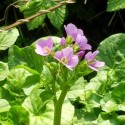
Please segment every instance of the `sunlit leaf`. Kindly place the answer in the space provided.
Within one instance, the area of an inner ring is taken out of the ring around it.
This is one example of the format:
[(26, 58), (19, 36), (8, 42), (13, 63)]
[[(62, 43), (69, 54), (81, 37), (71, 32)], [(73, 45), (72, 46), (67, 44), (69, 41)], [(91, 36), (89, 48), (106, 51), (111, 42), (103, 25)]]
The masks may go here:
[(16, 40), (19, 35), (19, 33), (17, 29), (15, 28), (11, 29), (6, 31), (0, 32), (0, 50), (5, 50), (15, 43)]
[(0, 81), (4, 80), (7, 76), (9, 72), (8, 65), (7, 63), (0, 62)]
[(106, 96), (102, 98), (104, 99), (100, 100), (100, 103), (103, 111), (108, 112), (109, 113), (114, 111), (118, 111), (118, 104), (112, 99), (110, 95), (106, 94), (108, 95), (104, 95)]
[(10, 107), (11, 107), (8, 102), (8, 101), (4, 99), (0, 99), (0, 113), (9, 111)]
[(125, 0), (108, 0), (107, 6), (108, 4), (107, 9), (107, 11), (116, 11), (122, 9), (124, 9), (125, 7)]
[(27, 67), (23, 66), (19, 66), (15, 68), (16, 69), (11, 70), (7, 77), (7, 83), (9, 83), (5, 85), (5, 88), (12, 92), (19, 94), (22, 93), (23, 95), (23, 88), (24, 90), (24, 91), (27, 95), (28, 93), (26, 90), (27, 87), (31, 88), (29, 87), (33, 86), (38, 83), (40, 79), (40, 75), (35, 71)]
[[(53, 125), (54, 113), (54, 106), (52, 102), (53, 95), (52, 94), (40, 89), (39, 88), (36, 92), (32, 92), (32, 93), (29, 97), (28, 96), (25, 100), (22, 105), (30, 114), (30, 125), (35, 125), (33, 124), (37, 125), (41, 124), (45, 125), (50, 124), (48, 125)], [(65, 99), (62, 110), (62, 124), (69, 124), (71, 121), (73, 117), (74, 113), (74, 108), (71, 104), (67, 99)]]
[(85, 81), (83, 77), (82, 77), (78, 79), (71, 88), (67, 94), (67, 97), (70, 99), (75, 99), (84, 93), (85, 89)]

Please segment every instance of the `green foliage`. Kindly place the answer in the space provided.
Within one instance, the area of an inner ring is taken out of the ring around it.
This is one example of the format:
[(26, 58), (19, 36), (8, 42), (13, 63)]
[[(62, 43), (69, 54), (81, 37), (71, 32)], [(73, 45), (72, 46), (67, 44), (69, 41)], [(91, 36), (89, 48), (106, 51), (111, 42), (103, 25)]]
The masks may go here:
[[(25, 18), (33, 15), (34, 14), (35, 14), (41, 10), (46, 8), (44, 7), (43, 3), (43, 0), (41, 0), (37, 1), (33, 0), (31, 1), (26, 4), (22, 6), (20, 6), (20, 10), (24, 15)], [(43, 22), (46, 16), (47, 15), (41, 15), (43, 16), (39, 16), (34, 19), (31, 21), (27, 23), (28, 29), (30, 30), (34, 30), (32, 29), (38, 28), (38, 26), (42, 25)]]
[(3, 81), (7, 76), (9, 72), (8, 65), (7, 63), (0, 62), (0, 81)]
[[(104, 69), (100, 70), (94, 78), (90, 80), (90, 81), (85, 87), (84, 93), (80, 96), (80, 103), (81, 103), (86, 107), (84, 108), (79, 109), (81, 110), (76, 109), (76, 113), (74, 118), (73, 120), (73, 124), (78, 124), (82, 125), (83, 122), (86, 125), (91, 125), (89, 124), (95, 125), (99, 124), (100, 125), (106, 125), (104, 124), (113, 125), (120, 125), (124, 123), (125, 122), (124, 118), (124, 114), (120, 115), (121, 113), (125, 111), (125, 101), (124, 97), (125, 91), (124, 93), (125, 84), (125, 80), (124, 75), (125, 77), (124, 71), (125, 67), (125, 49), (124, 51), (125, 46), (124, 42), (125, 34), (116, 34), (107, 38), (99, 45), (98, 49), (100, 53), (97, 58), (105, 62), (106, 66)], [(91, 117), (87, 119), (86, 116), (90, 116)], [(93, 118), (92, 120), (91, 116), (92, 114)], [(87, 114), (89, 115), (84, 115)]]
[(8, 64), (10, 69), (11, 69), (18, 65), (24, 65), (29, 67), (39, 72), (43, 71), (42, 70), (42, 66), (43, 58), (35, 53), (34, 49), (36, 49), (32, 46), (30, 46), (23, 48), (22, 49), (16, 46), (14, 46), (9, 49), (9, 53)]
[(19, 35), (19, 33), (17, 29), (15, 28), (13, 28), (13, 29), (1, 32), (0, 33), (0, 50), (5, 50), (15, 43), (17, 38)]
[(24, 124), (28, 125), (29, 123), (29, 113), (21, 106), (12, 106), (10, 109), (9, 113), (11, 114), (9, 115), (10, 119), (16, 124), (14, 125), (20, 125)]
[[(20, 48), (14, 44), (16, 40), (19, 35), (18, 31), (15, 27), (14, 29), (0, 33), (0, 50), (5, 50), (9, 48), (8, 57), (8, 63), (0, 62), (0, 124), (3, 125), (53, 125), (54, 115), (54, 110), (58, 108), (60, 101), (64, 95), (61, 95), (63, 91), (68, 91), (67, 95), (64, 101), (62, 108), (62, 112), (61, 124), (64, 125), (119, 125), (125, 125), (125, 96), (124, 98), (125, 93), (124, 89), (125, 85), (125, 34), (122, 33), (113, 35), (109, 37), (102, 41), (98, 48), (100, 52), (97, 59), (104, 61), (106, 65), (105, 67), (99, 70), (95, 77), (88, 82), (82, 77), (92, 72), (88, 67), (84, 61), (73, 71), (69, 71), (65, 68), (59, 63), (57, 64), (52, 57), (43, 58), (43, 57), (35, 53), (35, 45), (38, 40), (34, 42), (31, 46)], [(28, 29), (32, 30), (39, 27), (37, 26), (43, 25), (45, 18), (49, 18), (51, 23), (59, 30), (62, 25), (65, 18), (66, 10), (66, 5), (54, 11), (41, 16), (37, 17), (30, 22), (27, 22)], [(56, 5), (56, 2), (49, 0), (31, 0), (27, 1), (24, 1), (24, 4), (19, 4), (20, 8), (20, 12), (23, 13), (25, 18), (33, 15), (37, 13), (42, 13), (42, 10), (46, 11), (45, 10)], [(108, 0), (108, 11), (114, 11), (119, 10), (125, 8), (124, 1), (122, 0)], [(54, 44), (54, 50), (63, 49), (59, 45), (61, 39), (57, 37), (52, 37)], [(49, 37), (45, 37), (39, 39), (46, 39)]]
[[(112, 125), (120, 125), (125, 123), (125, 116), (121, 114), (125, 112), (125, 97), (124, 99), (125, 91), (124, 92), (125, 84), (125, 70), (124, 72), (125, 66), (125, 34), (120, 33), (111, 36), (107, 38), (99, 45), (98, 49), (100, 53), (97, 58), (105, 62), (106, 66), (98, 71), (96, 76), (88, 82), (83, 78), (83, 75), (88, 75), (91, 71), (86, 66), (84, 60), (74, 71), (69, 71), (59, 63), (53, 62), (55, 61), (52, 57), (44, 58), (39, 55), (35, 54), (35, 47), (36, 41), (30, 46), (20, 48), (14, 45), (9, 48), (8, 63), (0, 62), (0, 124), (5, 125), (20, 125), (24, 124), (29, 125), (37, 125), (41, 124), (46, 125), (52, 125), (54, 117), (54, 110), (58, 107), (60, 103), (63, 98), (62, 92), (68, 92), (64, 101), (62, 108), (62, 112), (61, 125), (106, 125), (104, 124)], [(54, 50), (60, 49), (59, 44), (61, 39), (57, 37), (52, 37), (54, 44)], [(46, 37), (41, 39), (48, 39)]]
[[(44, 21), (44, 20), (47, 16), (49, 18), (51, 23), (57, 28), (58, 28), (59, 30), (62, 25), (64, 21), (66, 12), (66, 7), (64, 6), (62, 7), (61, 7), (57, 9), (52, 12), (50, 12), (47, 14), (42, 15), (37, 17), (31, 21), (27, 23), (28, 28), (29, 30), (33, 30), (34, 29), (39, 27), (37, 26), (43, 25)], [(20, 12), (22, 12), (23, 13), (25, 18), (33, 15), (37, 13), (42, 13), (47, 9), (56, 5), (57, 3), (50, 0), (31, 0), (33, 1), (29, 1), (25, 4), (23, 5), (20, 5)]]
[(10, 107), (9, 103), (7, 103), (9, 102), (4, 99), (0, 99), (0, 113), (9, 111)]
[[(66, 10), (66, 6), (63, 6), (58, 9), (52, 12), (47, 14), (47, 15), (51, 22), (56, 28), (60, 29), (64, 21), (65, 17)], [(55, 4), (55, 3), (51, 1), (49, 6), (51, 7), (57, 4)]]
[(107, 9), (107, 11), (116, 11), (122, 9), (124, 9), (125, 7), (125, 0), (108, 0), (107, 6), (108, 4)]

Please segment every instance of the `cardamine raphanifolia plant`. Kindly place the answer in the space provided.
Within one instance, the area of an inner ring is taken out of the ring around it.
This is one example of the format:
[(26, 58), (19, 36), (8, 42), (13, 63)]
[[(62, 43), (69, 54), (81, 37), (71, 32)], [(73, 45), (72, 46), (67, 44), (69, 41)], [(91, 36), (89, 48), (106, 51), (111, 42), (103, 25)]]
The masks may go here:
[[(94, 71), (98, 71), (99, 68), (105, 65), (105, 63), (100, 61), (96, 60), (96, 56), (99, 52), (100, 51), (91, 52), (92, 47), (88, 44), (88, 41), (84, 34), (82, 30), (77, 28), (74, 24), (70, 23), (70, 24), (64, 26), (67, 36), (66, 38), (64, 37), (61, 38), (58, 46), (55, 50), (53, 40), (50, 36), (48, 39), (41, 39), (36, 43), (36, 47), (35, 52), (40, 55), (45, 57), (45, 61), (44, 61), (47, 68), (51, 71), (51, 75), (53, 76), (52, 85), (53, 86), (49, 86), (52, 91), (54, 95), (53, 101), (54, 105), (54, 120), (53, 125), (60, 125), (61, 123), (61, 116), (62, 106), (66, 95), (70, 88), (75, 82), (79, 77), (84, 76), (90, 73), (94, 70)], [(57, 94), (60, 89), (61, 91), (60, 95), (57, 95)], [(89, 53), (86, 53), (86, 49), (87, 51)]]

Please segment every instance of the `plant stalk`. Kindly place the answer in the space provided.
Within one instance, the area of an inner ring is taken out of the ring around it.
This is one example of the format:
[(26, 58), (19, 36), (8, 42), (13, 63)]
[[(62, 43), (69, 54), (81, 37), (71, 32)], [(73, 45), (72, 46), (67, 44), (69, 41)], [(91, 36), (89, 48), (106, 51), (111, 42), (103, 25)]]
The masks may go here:
[(65, 85), (67, 86), (64, 86), (64, 87), (57, 102), (54, 108), (55, 108), (54, 111), (54, 121), (53, 125), (61, 125), (61, 118), (62, 106), (67, 93), (69, 89), (69, 86)]

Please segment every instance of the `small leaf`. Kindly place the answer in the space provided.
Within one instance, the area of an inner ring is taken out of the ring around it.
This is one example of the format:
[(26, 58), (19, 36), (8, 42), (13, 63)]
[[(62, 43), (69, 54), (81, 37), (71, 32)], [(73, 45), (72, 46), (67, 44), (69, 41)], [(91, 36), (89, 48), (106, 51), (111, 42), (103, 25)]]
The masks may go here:
[(0, 81), (4, 80), (7, 76), (9, 72), (8, 65), (7, 63), (0, 62)]
[[(65, 5), (57, 9), (52, 12), (47, 14), (48, 18), (49, 18), (51, 23), (57, 28), (60, 29), (64, 21), (66, 12), (66, 6)], [(49, 4), (50, 7), (56, 5), (56, 3), (52, 1), (50, 1)]]
[(0, 113), (9, 111), (10, 107), (11, 107), (8, 102), (9, 101), (7, 101), (4, 99), (0, 99)]
[(0, 33), (0, 50), (5, 50), (15, 43), (16, 40), (19, 35), (19, 33), (17, 29), (15, 28), (13, 28), (13, 29), (1, 32)]
[[(26, 5), (20, 6), (20, 11), (23, 12), (25, 18), (33, 15), (37, 13), (41, 10), (44, 9), (43, 0), (39, 0), (35, 1), (37, 0), (31, 0), (33, 1), (29, 1)], [(39, 16), (35, 18), (29, 22), (27, 24), (29, 30), (34, 30), (32, 29), (39, 28), (37, 27), (43, 24), (41, 23), (43, 23), (46, 16), (45, 14), (40, 16)]]
[(107, 6), (108, 4), (107, 9), (107, 11), (116, 11), (122, 9), (124, 9), (125, 7), (125, 0), (108, 0)]

